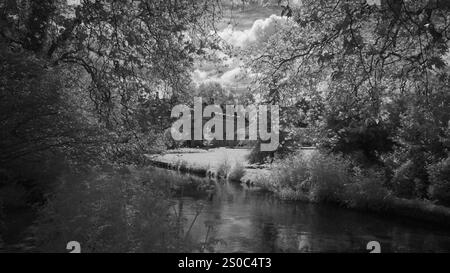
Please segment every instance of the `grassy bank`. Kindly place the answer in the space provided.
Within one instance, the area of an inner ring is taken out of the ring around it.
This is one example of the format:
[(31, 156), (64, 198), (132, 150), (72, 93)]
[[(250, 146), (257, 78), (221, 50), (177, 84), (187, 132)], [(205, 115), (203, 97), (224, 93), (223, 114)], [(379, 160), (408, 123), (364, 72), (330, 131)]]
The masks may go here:
[(81, 243), (83, 253), (90, 252), (188, 252), (197, 251), (203, 247), (190, 241), (189, 232), (185, 230), (185, 220), (179, 212), (176, 203), (171, 198), (191, 191), (208, 193), (212, 186), (202, 180), (151, 168), (141, 169), (129, 168), (92, 170), (88, 173), (65, 175), (59, 179), (59, 186), (51, 196), (43, 207), (39, 209), (39, 214), (33, 228), (35, 251), (44, 252), (67, 252), (65, 247), (68, 241), (77, 241)]
[(227, 178), (232, 181), (237, 182), (244, 182), (248, 184), (254, 184), (259, 176), (264, 175), (268, 175), (268, 170), (259, 168), (248, 164), (247, 158), (250, 153), (250, 149), (231, 149), (220, 148), (216, 149), (204, 150), (198, 149), (180, 150), (170, 151), (163, 155), (147, 155), (148, 164), (159, 167), (197, 175), (204, 177), (208, 176), (212, 177)]
[(410, 200), (397, 197), (388, 189), (385, 175), (379, 170), (372, 169), (368, 170), (356, 167), (349, 161), (339, 156), (321, 153), (317, 151), (307, 156), (301, 154), (293, 155), (282, 160), (275, 161), (271, 167), (270, 176), (260, 176), (258, 180), (258, 186), (274, 193), (282, 199), (289, 200), (314, 202), (319, 203), (331, 203), (347, 208), (412, 218), (442, 225), (450, 225), (450, 208), (438, 205), (428, 200)]
[(316, 150), (301, 151), (286, 158), (276, 160), (267, 168), (256, 168), (248, 164), (247, 158), (249, 154), (249, 150), (219, 149), (197, 152), (191, 151), (187, 154), (181, 153), (173, 153), (149, 158), (151, 164), (160, 167), (203, 176), (226, 177), (231, 181), (246, 183), (274, 193), (280, 198), (285, 200), (302, 201), (318, 203), (330, 203), (347, 208), (410, 218), (434, 223), (450, 225), (450, 208), (438, 205), (426, 200), (412, 200), (397, 197), (387, 186), (388, 182), (382, 170), (357, 168), (351, 162), (337, 155), (324, 154)]

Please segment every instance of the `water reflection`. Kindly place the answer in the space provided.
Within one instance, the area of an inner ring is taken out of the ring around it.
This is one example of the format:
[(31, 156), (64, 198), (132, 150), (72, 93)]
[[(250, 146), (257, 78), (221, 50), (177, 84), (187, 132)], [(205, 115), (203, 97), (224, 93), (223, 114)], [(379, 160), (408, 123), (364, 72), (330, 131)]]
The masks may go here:
[(206, 242), (215, 243), (211, 251), (220, 252), (368, 252), (365, 245), (371, 241), (381, 242), (382, 252), (450, 252), (450, 231), (431, 227), (418, 222), (353, 211), (330, 206), (293, 202), (287, 202), (281, 201), (270, 194), (247, 188), (232, 183), (216, 182), (216, 187), (214, 193), (210, 198), (194, 194), (180, 197), (176, 200), (179, 204), (180, 213), (186, 218), (186, 230), (190, 229), (189, 235), (194, 241), (202, 243)]

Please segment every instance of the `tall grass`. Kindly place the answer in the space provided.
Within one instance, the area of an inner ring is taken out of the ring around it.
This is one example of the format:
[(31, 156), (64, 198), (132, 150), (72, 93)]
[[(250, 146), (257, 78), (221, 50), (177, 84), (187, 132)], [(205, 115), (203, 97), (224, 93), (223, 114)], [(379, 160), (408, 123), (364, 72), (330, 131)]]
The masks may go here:
[(236, 163), (231, 170), (228, 176), (229, 181), (237, 182), (241, 182), (241, 180), (245, 175), (245, 170), (244, 165), (240, 162), (236, 162)]
[(66, 243), (70, 241), (79, 241), (83, 252), (166, 252), (189, 251), (195, 246), (185, 240), (186, 235), (181, 232), (183, 220), (178, 219), (171, 211), (174, 205), (169, 199), (170, 192), (173, 180), (164, 173), (160, 173), (153, 170), (127, 170), (120, 172), (116, 171), (108, 172), (92, 172), (83, 176), (67, 175), (61, 178), (59, 187), (40, 211), (39, 216), (34, 232), (37, 242), (37, 249), (46, 252), (65, 252)]
[(331, 202), (346, 207), (362, 210), (377, 211), (401, 216), (405, 216), (437, 223), (444, 223), (450, 220), (450, 208), (436, 205), (428, 201), (418, 200), (408, 200), (397, 197), (385, 187), (387, 179), (384, 173), (375, 169), (362, 169), (355, 166), (349, 161), (340, 156), (318, 152), (307, 158), (300, 152), (277, 161), (273, 164), (271, 173), (268, 177), (260, 179), (261, 186), (276, 193), (280, 197), (284, 199), (318, 202)]
[(216, 171), (217, 177), (227, 177), (231, 169), (231, 167), (230, 163), (228, 159), (229, 158), (225, 156), (222, 160), (218, 165), (216, 168)]
[(273, 164), (271, 174), (264, 182), (265, 186), (286, 199), (306, 199), (313, 202), (330, 202), (352, 207), (366, 206), (365, 202), (377, 202), (384, 199), (388, 195), (388, 191), (383, 187), (383, 178), (373, 172), (365, 172), (352, 166), (351, 162), (337, 155), (327, 154), (316, 152), (307, 158), (301, 151), (298, 153), (277, 161)]
[(327, 155), (325, 156), (319, 153), (317, 153), (312, 156), (307, 165), (309, 177), (308, 178), (308, 188), (310, 197), (313, 201), (320, 202), (333, 202), (338, 203), (345, 200), (345, 196), (346, 186), (352, 182), (352, 178), (350, 172), (349, 173), (350, 167), (349, 162), (335, 155)]

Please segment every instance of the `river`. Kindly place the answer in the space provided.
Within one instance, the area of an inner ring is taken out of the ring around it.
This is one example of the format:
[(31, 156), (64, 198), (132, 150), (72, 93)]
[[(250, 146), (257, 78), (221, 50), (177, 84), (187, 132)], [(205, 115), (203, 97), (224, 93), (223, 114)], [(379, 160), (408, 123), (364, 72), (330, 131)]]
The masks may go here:
[(186, 232), (190, 227), (189, 235), (192, 240), (198, 243), (210, 242), (210, 251), (219, 252), (369, 252), (366, 245), (371, 241), (377, 241), (381, 246), (381, 252), (450, 252), (450, 230), (407, 219), (402, 219), (365, 212), (354, 211), (329, 205), (323, 205), (299, 202), (288, 202), (280, 200), (270, 193), (261, 191), (234, 183), (223, 181), (214, 181), (215, 187), (213, 194), (206, 198), (204, 194), (191, 193), (176, 198), (177, 206), (186, 220)]

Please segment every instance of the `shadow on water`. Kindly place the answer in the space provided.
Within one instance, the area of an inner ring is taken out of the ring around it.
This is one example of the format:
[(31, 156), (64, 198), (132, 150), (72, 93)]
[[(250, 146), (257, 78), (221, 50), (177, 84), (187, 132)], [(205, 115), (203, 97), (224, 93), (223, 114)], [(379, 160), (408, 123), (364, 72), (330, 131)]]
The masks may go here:
[(192, 240), (201, 243), (214, 239), (213, 251), (218, 252), (367, 252), (366, 247), (368, 242), (377, 241), (381, 244), (382, 252), (450, 252), (450, 231), (426, 225), (420, 222), (349, 210), (332, 206), (297, 202), (288, 202), (280, 200), (269, 193), (260, 191), (237, 184), (224, 181), (217, 181), (213, 182), (202, 178), (191, 178), (203, 180), (203, 184), (215, 183), (215, 188), (210, 195), (190, 191), (177, 197), (175, 201), (180, 205), (181, 213), (186, 219), (186, 229), (190, 230), (189, 235)]

